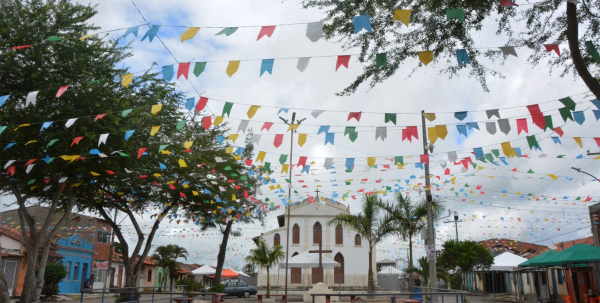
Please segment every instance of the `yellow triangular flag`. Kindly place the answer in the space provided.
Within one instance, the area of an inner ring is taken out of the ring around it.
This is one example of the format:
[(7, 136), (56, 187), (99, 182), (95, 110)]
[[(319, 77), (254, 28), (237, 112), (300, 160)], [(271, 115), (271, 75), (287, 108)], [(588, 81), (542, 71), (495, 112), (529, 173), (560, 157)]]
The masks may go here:
[(573, 138), (579, 146), (580, 148), (584, 148), (583, 147), (582, 141), (580, 137), (573, 137)]
[(16, 128), (13, 130), (16, 131), (20, 128), (23, 127), (27, 127), (31, 125), (29, 124), (22, 124), (20, 125)]
[(431, 51), (421, 51), (418, 53), (419, 59), (424, 65), (428, 65), (433, 59), (433, 52)]
[(239, 67), (240, 63), (239, 59), (238, 61), (229, 61), (229, 63), (227, 67), (226, 72), (229, 77), (232, 77), (237, 71)]
[(411, 14), (411, 10), (396, 10), (394, 11), (393, 20), (395, 21), (399, 20), (400, 21), (408, 27), (409, 25)]
[(554, 180), (557, 180), (558, 178), (559, 177), (553, 174), (548, 174), (546, 175), (550, 177)]
[(224, 120), (224, 116), (216, 116), (214, 120), (213, 124), (216, 126), (220, 125), (223, 121)]
[(200, 27), (189, 27), (181, 36), (181, 42), (191, 39), (197, 34), (200, 29)]
[(157, 173), (153, 174), (154, 177), (161, 177), (161, 175)]
[(429, 127), (427, 130), (428, 138), (431, 143), (435, 143), (436, 142), (438, 138), (437, 131), (436, 127)]
[(448, 133), (448, 131), (446, 125), (435, 125), (438, 138), (444, 140)]
[(233, 154), (234, 159), (237, 161), (237, 160), (241, 160), (241, 157), (237, 156), (239, 155)]
[(97, 33), (93, 33), (95, 34), (88, 34), (83, 36), (79, 38), (81, 40), (79, 41), (84, 41), (86, 39), (97, 35)]
[(100, 176), (100, 174), (95, 172), (91, 171), (91, 174), (94, 176)]
[(30, 140), (32, 141), (28, 141), (25, 145), (27, 145), (31, 143), (35, 143), (38, 141), (36, 140)]
[(423, 115), (428, 121), (433, 122), (435, 119), (436, 121), (436, 114), (434, 113), (423, 113)]
[(279, 185), (278, 183), (276, 188), (280, 189), (281, 187), (280, 183)]
[(248, 117), (250, 118), (248, 119), (252, 119), (253, 117), (256, 113), (259, 108), (261, 108), (261, 106), (256, 105), (252, 105), (249, 109), (247, 113)]
[(260, 161), (264, 163), (264, 157), (266, 156), (266, 152), (262, 151), (261, 150), (258, 154), (258, 155), (255, 162), (259, 163), (258, 162)]
[(231, 146), (226, 149), (226, 153), (229, 154), (233, 152), (233, 147)]
[(161, 150), (161, 153), (164, 154), (171, 154), (171, 152), (167, 150)]
[(192, 192), (194, 196), (198, 196), (200, 194), (196, 191), (192, 191)]
[(151, 112), (154, 116), (155, 115), (159, 112), (160, 112), (162, 108), (162, 104), (156, 104), (158, 105), (153, 105), (151, 108)]
[(403, 169), (403, 165), (399, 163), (397, 164), (396, 164), (398, 168), (399, 169)]
[(503, 152), (506, 156), (510, 158), (511, 157), (517, 156), (516, 152), (514, 150), (511, 146), (510, 142), (503, 142), (505, 143), (501, 143), (501, 145)]
[(189, 149), (193, 144), (193, 141), (188, 141), (184, 143), (184, 147), (185, 149)]
[(180, 167), (187, 167), (187, 166), (186, 162), (182, 159), (178, 159), (180, 160), (178, 162)]
[(151, 129), (150, 135), (153, 136), (158, 132), (161, 127), (161, 125), (157, 125), (159, 126), (153, 126)]
[(367, 159), (367, 163), (369, 167), (373, 167), (375, 165), (376, 159), (375, 157), (368, 157)]
[(271, 185), (269, 185), (269, 189), (272, 190), (276, 189), (275, 188), (275, 186)]
[(288, 173), (289, 164), (283, 164), (282, 167), (281, 173)]
[(235, 194), (232, 194), (232, 201), (238, 200), (237, 199)]
[(227, 140), (232, 140), (232, 141), (234, 144), (237, 139), (239, 135), (240, 134), (230, 134), (227, 138)]
[(287, 132), (288, 132), (293, 129), (293, 130), (297, 131), (297, 130), (300, 125), (301, 124), (290, 124), (288, 129)]
[(122, 79), (122, 85), (127, 88), (129, 86), (133, 79), (133, 73), (129, 73), (129, 74), (124, 75)]
[(307, 135), (308, 134), (299, 134), (298, 137), (298, 143), (300, 146), (301, 147), (306, 143)]

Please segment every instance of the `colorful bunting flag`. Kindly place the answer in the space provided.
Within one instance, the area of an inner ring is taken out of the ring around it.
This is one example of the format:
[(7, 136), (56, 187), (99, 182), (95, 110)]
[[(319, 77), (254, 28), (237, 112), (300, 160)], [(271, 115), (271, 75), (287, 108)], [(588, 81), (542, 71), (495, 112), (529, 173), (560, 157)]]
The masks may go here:
[(424, 65), (428, 65), (429, 63), (433, 61), (433, 52), (431, 51), (419, 51), (418, 53), (419, 59)]
[(257, 38), (257, 41), (261, 39), (265, 35), (270, 38), (272, 35), (276, 27), (277, 26), (263, 26), (260, 31)]
[(347, 69), (351, 55), (341, 55), (337, 57), (336, 68), (336, 72), (340, 66), (345, 66)]
[(360, 16), (357, 16), (353, 17), (353, 22), (355, 34), (357, 34), (363, 29), (364, 29), (369, 32), (372, 32), (371, 24), (369, 15), (364, 15)]
[(260, 76), (262, 76), (264, 72), (269, 72), (267, 73), (272, 74), (272, 71), (274, 63), (274, 59), (263, 59), (261, 65), (260, 72)]
[(238, 60), (236, 61), (229, 61), (229, 63), (226, 70), (227, 75), (231, 78), (237, 71), (239, 67), (240, 63), (240, 61)]
[(145, 33), (141, 40), (142, 41), (144, 41), (147, 37), (151, 43), (152, 42), (157, 33), (161, 26), (159, 25), (152, 25), (150, 29)]
[(184, 76), (186, 80), (188, 80), (188, 76), (190, 64), (190, 62), (181, 62), (183, 63), (179, 63), (178, 71), (177, 75), (177, 79), (179, 79), (182, 75)]
[(181, 42), (191, 39), (198, 33), (201, 28), (199, 27), (189, 27), (181, 36)]
[(560, 50), (558, 44), (544, 44), (544, 46), (547, 52), (554, 50), (556, 54), (560, 57)]
[(396, 21), (401, 21), (407, 28), (409, 25), (411, 14), (411, 10), (396, 10), (394, 11), (393, 20)]
[(307, 38), (313, 42), (315, 42), (319, 40), (323, 35), (323, 23), (324, 22), (321, 21), (317, 22), (307, 23), (307, 29), (306, 34)]

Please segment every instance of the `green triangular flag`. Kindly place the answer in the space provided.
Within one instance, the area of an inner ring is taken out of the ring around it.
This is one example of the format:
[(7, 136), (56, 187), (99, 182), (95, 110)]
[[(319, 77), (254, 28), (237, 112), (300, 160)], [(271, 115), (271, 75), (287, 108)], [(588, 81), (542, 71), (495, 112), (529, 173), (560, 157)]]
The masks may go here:
[(473, 167), (473, 168), (477, 168), (477, 164), (475, 163), (471, 163)]
[(403, 156), (395, 156), (394, 159), (394, 164), (396, 164), (401, 163), (399, 164), (404, 165), (403, 158)]
[(129, 157), (129, 155), (125, 153), (121, 152), (118, 152), (120, 156), (125, 157)]
[(454, 191), (454, 187), (450, 189), (450, 191)]
[(34, 183), (35, 183), (36, 179), (31, 179), (33, 180), (29, 180), (27, 184), (30, 185)]
[(294, 192), (295, 194), (299, 194), (298, 193), (295, 189)]
[(395, 125), (396, 125), (396, 118), (397, 114), (395, 113), (385, 113), (385, 122), (383, 123), (386, 123), (390, 121)]
[(586, 41), (585, 44), (588, 50), (588, 51), (594, 60), (596, 60), (597, 63), (600, 63), (600, 55), (594, 45), (592, 41)]
[(243, 181), (247, 181), (247, 177), (244, 175), (243, 175), (239, 178)]
[(0, 126), (0, 136), (3, 132), (7, 127), (8, 126)]
[(351, 182), (349, 181), (345, 181), (346, 185), (351, 185)]
[(223, 169), (226, 171), (230, 171), (233, 169), (229, 166), (227, 166)]
[(381, 53), (376, 55), (376, 69), (378, 69), (382, 66), (387, 66), (387, 58), (386, 53)]
[(574, 200), (581, 200), (581, 197), (578, 197)]
[(184, 120), (180, 121), (178, 121), (176, 127), (177, 130), (182, 130), (186, 125), (186, 121)]
[(232, 34), (236, 31), (237, 31), (238, 27), (226, 27), (218, 33), (215, 35), (220, 35), (225, 34), (226, 36), (230, 36)]
[(46, 39), (48, 41), (54, 42), (63, 40), (63, 38), (56, 36), (51, 36)]
[(560, 108), (559, 110), (559, 114), (560, 112), (561, 116), (566, 123), (567, 119), (571, 119), (572, 122), (573, 120), (573, 116), (572, 118), (571, 110), (567, 107), (563, 108)]
[(557, 158), (562, 158), (566, 156), (567, 155), (558, 155)]
[(494, 158), (492, 154), (491, 153), (487, 153), (486, 155), (485, 153), (485, 158), (491, 162), (493, 162)]
[(90, 82), (86, 87), (88, 87), (93, 84), (98, 82), (101, 80), (94, 80)]
[(351, 135), (351, 133), (355, 133), (356, 132), (355, 129), (357, 127), (346, 127), (345, 129), (344, 136), (350, 133)]
[(122, 117), (127, 117), (128, 114), (132, 112), (133, 109), (126, 109), (128, 110), (124, 110), (121, 114)]
[(527, 173), (529, 173), (533, 174), (534, 172), (533, 173), (532, 169), (529, 169)]
[(252, 183), (248, 183), (247, 186), (248, 188), (253, 187), (253, 184)]
[(554, 130), (552, 118), (552, 116), (550, 115), (546, 116), (544, 116), (546, 122), (546, 126), (544, 128), (544, 132), (548, 127), (551, 131)]
[(236, 177), (239, 176), (235, 173), (232, 173), (231, 175), (232, 177)]
[(497, 149), (493, 149), (491, 150), (493, 154), (497, 157), (499, 157), (499, 150)]
[(281, 154), (279, 160), (280, 164), (284, 164), (287, 160), (288, 155)]
[(229, 118), (230, 115), (230, 112), (233, 106), (233, 103), (229, 102), (226, 102), (223, 109), (222, 116), (226, 116), (224, 115), (227, 114)]
[(529, 147), (531, 150), (534, 145), (536, 148), (541, 150), (540, 146), (535, 137), (535, 135), (531, 135), (533, 136), (526, 136), (528, 144), (529, 144)]
[(455, 192), (455, 194), (458, 198), (458, 192)]
[(168, 147), (168, 144), (163, 144), (165, 145), (160, 145), (159, 148), (159, 152), (158, 150), (159, 153), (167, 147)]
[(266, 162), (263, 169), (263, 172), (267, 173), (270, 172), (270, 167), (271, 163), (270, 162)]
[(464, 187), (469, 187), (468, 183), (465, 183)]
[[(51, 146), (58, 141), (60, 140), (58, 139), (54, 139), (52, 140), (48, 143), (47, 148)], [(0, 132), (1, 134), (1, 130)]]
[(349, 139), (353, 142), (357, 139), (358, 135), (357, 131), (349, 134)]
[(352, 169), (346, 169), (345, 172), (350, 173), (352, 172)]
[(460, 21), (458, 22), (464, 23), (464, 10), (462, 9), (446, 9), (447, 19), (447, 20), (451, 20), (452, 18), (456, 18)]
[(558, 100), (564, 104), (566, 108), (570, 109), (571, 111), (575, 111), (576, 105), (576, 104), (570, 97), (566, 97)]
[(205, 69), (207, 62), (196, 62), (194, 68), (193, 72), (196, 77), (198, 77)]
[(291, 183), (291, 180), (289, 179), (285, 179), (285, 180), (287, 183)]

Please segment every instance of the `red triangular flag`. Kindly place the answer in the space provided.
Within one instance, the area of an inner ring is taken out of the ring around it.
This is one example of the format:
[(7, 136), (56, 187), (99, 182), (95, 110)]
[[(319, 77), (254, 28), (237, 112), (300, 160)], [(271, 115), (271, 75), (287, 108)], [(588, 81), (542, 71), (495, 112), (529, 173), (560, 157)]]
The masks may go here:
[(173, 184), (169, 184), (169, 186), (171, 190), (175, 190), (176, 189), (174, 185)]
[(83, 136), (79, 137), (76, 137), (72, 142), (71, 147), (75, 144), (77, 144), (85, 137)]
[(446, 168), (444, 174), (446, 175), (450, 175), (450, 169), (448, 168)]
[(24, 46), (19, 46), (11, 47), (12, 51), (13, 50), (21, 49), (31, 47), (34, 45), (22, 45)]
[(420, 163), (426, 163), (429, 167), (429, 159), (430, 161), (429, 156), (428, 154), (423, 154), (421, 155), (420, 156)]
[(180, 190), (180, 197), (186, 197), (186, 195), (182, 192)]
[(203, 126), (207, 131), (209, 129), (212, 123), (211, 118), (211, 116), (206, 116), (205, 118), (204, 116), (202, 120)]
[(342, 56), (338, 56), (336, 64), (336, 72), (341, 65), (345, 66), (347, 69), (348, 67), (349, 61), (351, 56), (349, 55), (340, 55)]
[(262, 128), (261, 127), (261, 131), (265, 129), (267, 129), (269, 131), (273, 124), (272, 122), (265, 122)]
[(147, 149), (148, 148), (140, 148), (137, 153), (138, 155), (137, 159), (138, 158), (139, 159)]
[(30, 164), (31, 164), (37, 160), (38, 159), (32, 159), (28, 160), (28, 162), (23, 166), (25, 167), (29, 165)]
[(106, 170), (107, 173), (111, 175), (117, 174), (116, 173), (110, 170)]
[(348, 116), (348, 120), (346, 121), (348, 121), (353, 118), (354, 118), (358, 121), (360, 121), (361, 115), (362, 115), (362, 111), (360, 112), (350, 112)]
[(544, 46), (547, 52), (554, 50), (556, 54), (557, 53), (560, 58), (560, 52), (558, 44), (544, 44)]
[(594, 138), (595, 141), (600, 148), (600, 138)]
[(6, 173), (7, 175), (10, 174), (13, 176), (15, 175), (15, 172), (16, 168), (13, 164), (13, 166), (11, 166), (7, 169)]
[(301, 156), (299, 159), (297, 166), (302, 166), (304, 169), (306, 164), (307, 158), (307, 157)]
[(66, 91), (71, 85), (66, 85), (68, 86), (64, 86), (60, 87), (56, 95), (57, 99), (58, 98), (63, 95), (64, 91), (65, 93)]
[(562, 129), (560, 128), (562, 127), (556, 127), (555, 129), (554, 127), (554, 132), (556, 132), (561, 138), (564, 134), (564, 133)]
[(178, 69), (177, 78), (178, 80), (181, 75), (183, 75), (187, 81), (188, 77), (189, 70), (190, 64), (190, 62), (186, 62), (188, 63), (180, 63)]
[(508, 0), (501, 0), (501, 4), (500, 5), (501, 7), (506, 6), (513, 6), (518, 7), (518, 5), (517, 4), (512, 2)]
[(531, 105), (527, 106), (528, 109), (532, 117), (533, 123), (533, 124), (537, 125), (540, 129), (544, 130), (544, 129), (546, 125), (546, 121), (543, 114), (540, 109), (538, 104), (534, 104), (536, 105)]
[(243, 195), (245, 199), (248, 199), (249, 197), (249, 195), (247, 191), (245, 190), (244, 189)]
[(100, 114), (96, 116), (94, 120), (96, 123), (96, 121), (101, 119), (107, 115), (105, 114)]
[(278, 134), (276, 135), (275, 136), (274, 141), (274, 145), (277, 149), (282, 143), (283, 139), (283, 134)]
[(527, 119), (523, 118), (524, 119), (517, 119), (517, 126), (518, 134), (522, 133), (520, 132), (522, 131), (526, 131), (524, 132), (528, 133), (528, 130)]
[(245, 162), (246, 166), (251, 166), (253, 161), (251, 160), (253, 159), (248, 158)]
[(271, 37), (276, 27), (277, 26), (263, 26), (260, 31), (257, 38), (257, 41), (266, 35), (266, 36)]
[(407, 129), (402, 129), (402, 141), (406, 140), (408, 138), (408, 134), (406, 133), (408, 133)]
[(206, 105), (208, 101), (208, 98), (204, 97), (200, 97), (200, 98), (197, 104), (196, 103), (196, 107), (197, 113), (198, 113), (203, 110)]

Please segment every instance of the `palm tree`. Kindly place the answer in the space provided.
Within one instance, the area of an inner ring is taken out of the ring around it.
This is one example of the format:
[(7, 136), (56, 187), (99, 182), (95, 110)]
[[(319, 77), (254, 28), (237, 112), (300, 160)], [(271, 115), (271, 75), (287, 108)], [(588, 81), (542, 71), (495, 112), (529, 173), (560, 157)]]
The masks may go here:
[[(402, 237), (403, 241), (408, 241), (409, 245), (409, 263), (408, 268), (409, 270), (414, 267), (413, 263), (412, 240), (422, 229), (426, 227), (426, 221), (422, 219), (427, 216), (427, 205), (424, 199), (414, 205), (408, 196), (404, 197), (399, 193), (397, 193), (392, 202), (388, 202), (382, 203), (381, 207), (393, 220), (393, 224), (398, 234)], [(438, 220), (445, 209), (441, 201), (437, 199), (433, 199), (432, 203), (433, 211), (433, 216), (434, 222)]]
[(173, 286), (173, 280), (177, 273), (177, 269), (181, 263), (177, 261), (178, 257), (187, 260), (188, 251), (184, 248), (177, 245), (169, 244), (169, 245), (157, 247), (151, 258), (155, 260), (156, 267), (160, 267), (164, 269), (163, 281), (158, 283), (166, 286), (167, 278), (167, 274), (170, 278), (170, 285)]
[(285, 258), (285, 254), (282, 246), (276, 246), (270, 249), (264, 240), (260, 240), (256, 248), (250, 250), (249, 255), (245, 259), (245, 261), (254, 266), (264, 267), (267, 272), (267, 287), (266, 298), (270, 298), (270, 278), (269, 271), (272, 266), (277, 263), (281, 262)]
[(342, 213), (337, 215), (326, 224), (335, 226), (340, 225), (356, 231), (363, 238), (367, 240), (369, 244), (369, 251), (368, 262), (369, 266), (368, 273), (368, 293), (373, 293), (375, 289), (372, 264), (373, 258), (373, 250), (376, 244), (389, 234), (395, 232), (395, 227), (391, 224), (391, 217), (387, 216), (383, 216), (381, 207), (382, 201), (375, 196), (365, 196), (362, 202), (361, 211), (357, 214)]
[[(429, 281), (429, 262), (426, 257), (422, 257), (417, 260), (420, 268), (413, 267), (406, 272), (411, 273), (415, 273), (419, 275), (423, 278), (423, 286), (428, 287), (432, 287), (428, 285)], [(445, 269), (441, 266), (436, 266), (437, 277), (448, 283), (449, 275)], [(431, 288), (438, 288), (435, 286)], [(438, 265), (441, 263), (436, 263)]]

